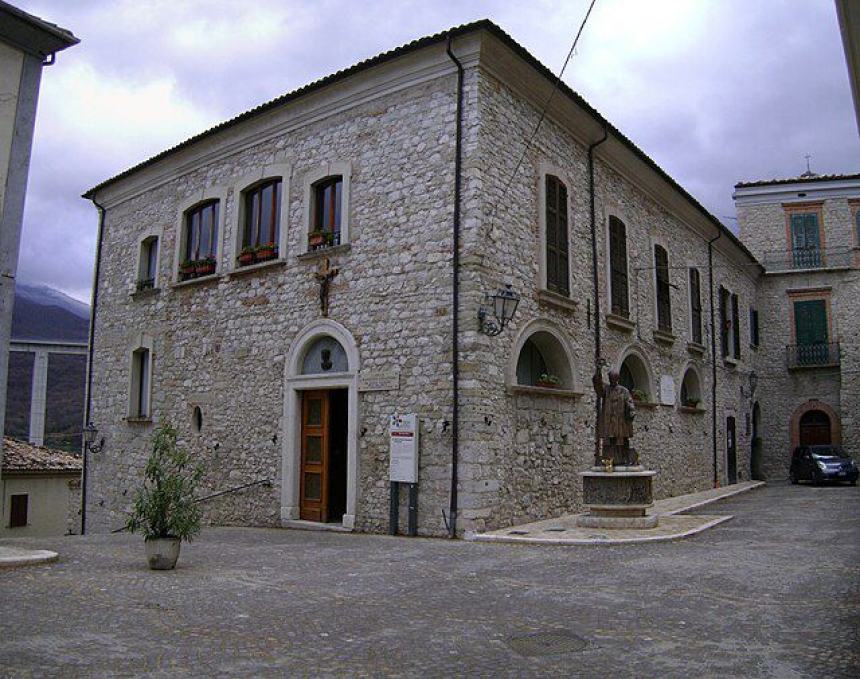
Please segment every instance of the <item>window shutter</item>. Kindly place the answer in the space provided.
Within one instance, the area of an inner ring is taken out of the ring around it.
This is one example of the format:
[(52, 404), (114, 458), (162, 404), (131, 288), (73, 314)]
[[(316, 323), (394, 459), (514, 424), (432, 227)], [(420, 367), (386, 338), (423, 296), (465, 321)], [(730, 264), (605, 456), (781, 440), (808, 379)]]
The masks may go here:
[(726, 304), (726, 296), (727, 292), (723, 286), (720, 286), (719, 293), (719, 309), (721, 336), (721, 354), (724, 358), (728, 356), (728, 322)]
[(825, 300), (807, 300), (794, 302), (796, 339), (797, 344), (803, 346), (818, 344), (826, 344), (828, 340), (826, 305)]
[(660, 330), (667, 331), (671, 331), (671, 301), (668, 271), (668, 256), (666, 251), (661, 245), (655, 245), (654, 250), (654, 257), (656, 273), (657, 315), (657, 323)]
[(753, 347), (758, 347), (760, 342), (758, 312), (756, 309), (750, 308), (750, 342)]
[(732, 294), (731, 297), (732, 315), (733, 347), (734, 351), (733, 354), (735, 359), (740, 359), (741, 355), (740, 336), (739, 311), (739, 303), (737, 294)]
[(546, 212), (545, 216), (546, 226), (546, 266), (547, 288), (564, 295), (569, 295), (569, 273), (567, 195), (566, 187), (555, 176), (547, 175), (545, 185)]
[(613, 216), (610, 220), (609, 231), (609, 244), (611, 303), (611, 313), (627, 318), (629, 314), (628, 299), (627, 259), (626, 244), (626, 227), (622, 221)]
[(701, 308), (700, 285), (699, 271), (694, 268), (690, 268), (689, 272), (690, 282), (690, 298), (691, 318), (692, 338), (693, 342), (702, 344)]

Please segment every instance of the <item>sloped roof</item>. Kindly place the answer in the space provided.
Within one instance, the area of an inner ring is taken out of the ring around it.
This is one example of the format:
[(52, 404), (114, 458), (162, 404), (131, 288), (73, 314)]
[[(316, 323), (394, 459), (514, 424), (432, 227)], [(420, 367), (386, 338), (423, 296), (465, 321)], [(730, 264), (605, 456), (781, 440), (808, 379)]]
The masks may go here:
[[(445, 42), (449, 39), (479, 31), (484, 29), (497, 38), (540, 74), (554, 83), (558, 80), (555, 74), (496, 24), (488, 19), (483, 19), (421, 38), (361, 62), (271, 100), (188, 139), (93, 187), (81, 196), (86, 199), (94, 198), (98, 191), (202, 140), (231, 127), (365, 70), (424, 48)], [(644, 152), (605, 118), (580, 95), (562, 81), (558, 81), (558, 90), (589, 114), (602, 127), (674, 189), (752, 261), (757, 261), (747, 247), (716, 217)]]
[(82, 468), (81, 458), (63, 451), (37, 446), (7, 437), (3, 437), (3, 460), (2, 473), (29, 472), (80, 472)]
[(809, 183), (844, 180), (856, 180), (860, 179), (860, 173), (854, 174), (840, 174), (812, 175), (800, 176), (792, 178), (787, 178), (764, 180), (758, 180), (736, 183), (735, 188), (743, 188), (800, 183)]
[(79, 39), (70, 31), (45, 20), (30, 14), (4, 1), (0, 0), (0, 38), (12, 43), (25, 51), (35, 53), (43, 57), (67, 48), (78, 43)]

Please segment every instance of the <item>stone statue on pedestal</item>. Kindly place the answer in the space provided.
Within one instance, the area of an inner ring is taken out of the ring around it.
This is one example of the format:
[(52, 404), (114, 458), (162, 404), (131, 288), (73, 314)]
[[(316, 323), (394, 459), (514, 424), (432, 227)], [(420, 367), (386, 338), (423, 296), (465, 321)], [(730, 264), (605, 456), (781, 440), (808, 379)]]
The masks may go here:
[(633, 435), (633, 422), (635, 415), (635, 406), (629, 390), (619, 383), (619, 374), (616, 370), (608, 373), (609, 384), (605, 384), (602, 377), (602, 370), (599, 366), (593, 377), (593, 385), (598, 398), (599, 416), (596, 434), (601, 440), (602, 445), (597, 448), (600, 452), (595, 455), (595, 466), (634, 466), (639, 464), (638, 455), (630, 445), (630, 439)]

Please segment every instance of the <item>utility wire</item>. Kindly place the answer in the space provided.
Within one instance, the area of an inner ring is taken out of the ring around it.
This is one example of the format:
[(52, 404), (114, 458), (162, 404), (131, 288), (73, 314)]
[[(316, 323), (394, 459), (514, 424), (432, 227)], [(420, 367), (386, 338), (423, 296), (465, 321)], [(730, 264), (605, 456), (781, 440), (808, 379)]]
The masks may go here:
[[(540, 128), (546, 116), (549, 106), (554, 98), (562, 81), (562, 77), (575, 51), (576, 47), (594, 6), (597, 0), (591, 0), (590, 4), (577, 33), (561, 69), (551, 91), (543, 105), (539, 118), (531, 135), (527, 141), (519, 158), (502, 192), (502, 196), (506, 194), (524, 160), (526, 155)], [(494, 219), (498, 204), (497, 204), (493, 211), (493, 219)]]

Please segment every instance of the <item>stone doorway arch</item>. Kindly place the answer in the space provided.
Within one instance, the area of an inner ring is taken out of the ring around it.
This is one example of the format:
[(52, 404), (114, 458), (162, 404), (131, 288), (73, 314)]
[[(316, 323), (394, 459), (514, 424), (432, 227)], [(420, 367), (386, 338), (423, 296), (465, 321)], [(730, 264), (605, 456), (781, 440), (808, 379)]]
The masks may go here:
[(841, 429), (841, 421), (838, 413), (829, 405), (825, 402), (813, 399), (799, 406), (792, 415), (790, 425), (791, 447), (792, 452), (798, 445), (808, 445), (818, 443), (829, 443), (840, 446), (842, 442)]
[(341, 526), (350, 529), (354, 528), (358, 499), (358, 442), (359, 434), (357, 377), (360, 369), (358, 348), (352, 335), (343, 325), (328, 319), (322, 319), (312, 323), (300, 331), (291, 343), (284, 368), (284, 406), (282, 428), (282, 462), (281, 521), (284, 526), (300, 518), (302, 407), (304, 393), (323, 390), (347, 390), (346, 420), (346, 507)]

